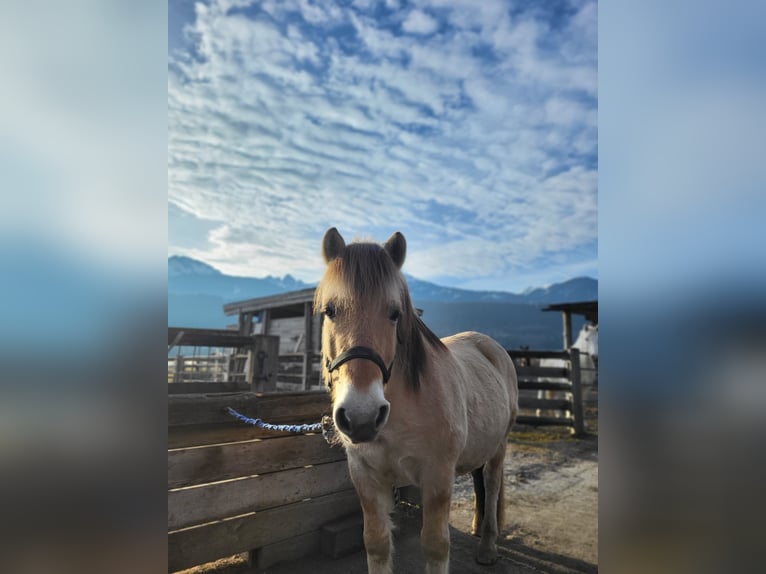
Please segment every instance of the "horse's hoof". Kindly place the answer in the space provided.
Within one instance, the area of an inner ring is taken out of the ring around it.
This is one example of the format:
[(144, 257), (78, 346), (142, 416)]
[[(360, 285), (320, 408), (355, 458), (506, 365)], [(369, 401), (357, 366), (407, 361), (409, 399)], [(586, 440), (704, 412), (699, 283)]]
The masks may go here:
[(476, 560), (479, 564), (484, 565), (494, 565), (498, 560), (498, 554), (496, 550), (480, 550), (476, 556)]

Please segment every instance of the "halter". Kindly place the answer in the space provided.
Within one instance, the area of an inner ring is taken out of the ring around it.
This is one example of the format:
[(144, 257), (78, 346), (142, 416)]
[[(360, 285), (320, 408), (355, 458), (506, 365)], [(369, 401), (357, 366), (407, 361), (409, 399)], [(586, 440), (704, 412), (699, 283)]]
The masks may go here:
[(347, 350), (337, 357), (332, 362), (328, 357), (326, 360), (326, 366), (329, 373), (331, 373), (347, 362), (354, 359), (364, 359), (374, 362), (380, 369), (383, 376), (383, 384), (385, 385), (390, 378), (395, 358), (388, 367), (378, 353), (368, 347), (360, 346), (356, 346)]

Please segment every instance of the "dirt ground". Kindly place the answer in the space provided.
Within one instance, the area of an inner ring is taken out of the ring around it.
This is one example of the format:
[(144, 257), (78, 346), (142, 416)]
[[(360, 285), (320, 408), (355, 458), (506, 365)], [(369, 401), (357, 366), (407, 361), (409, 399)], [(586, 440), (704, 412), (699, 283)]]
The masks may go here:
[[(512, 433), (505, 460), (505, 491), (506, 511), (505, 522), (501, 531), (501, 543), (521, 546), (583, 561), (594, 565), (598, 564), (598, 447), (595, 433), (579, 439), (571, 438), (567, 430), (549, 426), (549, 430), (530, 429)], [(460, 531), (469, 532), (473, 515), (473, 487), (470, 475), (457, 478), (454, 489), (450, 524)], [(593, 421), (592, 427), (597, 431), (597, 422)]]
[[(460, 476), (454, 485), (451, 515), (451, 571), (459, 573), (488, 572), (507, 574), (521, 574), (545, 572), (565, 574), (595, 573), (598, 569), (598, 413), (597, 389), (585, 387), (584, 394), (587, 436), (575, 439), (565, 427), (518, 428), (511, 434), (505, 464), (505, 485), (506, 517), (498, 542), (500, 562), (492, 567), (480, 567), (472, 560), (478, 539), (469, 536), (473, 512), (473, 487), (470, 475)], [(314, 574), (336, 572), (366, 572), (364, 553), (360, 552), (344, 559), (333, 561), (317, 556), (267, 569), (270, 574)], [(413, 517), (404, 515), (397, 518), (402, 527), (395, 537), (396, 557), (395, 571), (408, 573), (422, 571), (418, 540), (419, 524)], [(247, 568), (244, 557), (240, 556), (188, 570), (185, 574), (251, 574), (259, 571)]]

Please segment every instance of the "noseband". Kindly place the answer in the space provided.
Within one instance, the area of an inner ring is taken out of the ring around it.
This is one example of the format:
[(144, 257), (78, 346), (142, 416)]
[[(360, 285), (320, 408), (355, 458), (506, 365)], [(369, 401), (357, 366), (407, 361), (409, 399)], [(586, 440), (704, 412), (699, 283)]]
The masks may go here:
[(395, 358), (388, 367), (378, 353), (368, 347), (360, 346), (356, 346), (347, 350), (337, 357), (332, 361), (327, 357), (326, 364), (329, 374), (347, 362), (354, 359), (364, 359), (374, 362), (380, 368), (383, 378), (384, 386), (390, 378)]

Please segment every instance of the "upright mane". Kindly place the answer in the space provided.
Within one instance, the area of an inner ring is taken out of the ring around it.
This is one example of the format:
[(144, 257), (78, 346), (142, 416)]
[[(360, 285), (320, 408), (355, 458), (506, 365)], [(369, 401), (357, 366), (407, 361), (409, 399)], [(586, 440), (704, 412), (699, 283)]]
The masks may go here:
[(351, 308), (368, 300), (380, 297), (388, 297), (394, 288), (400, 299), (402, 312), (397, 329), (398, 344), (394, 370), (404, 374), (407, 385), (414, 390), (419, 389), (421, 376), (425, 375), (429, 365), (428, 348), (438, 351), (446, 351), (444, 344), (422, 321), (413, 305), (405, 278), (384, 248), (374, 243), (360, 242), (347, 245), (342, 255), (329, 263), (325, 278), (316, 289), (314, 301), (315, 312), (321, 310), (326, 298), (330, 283), (334, 285), (335, 305)]

